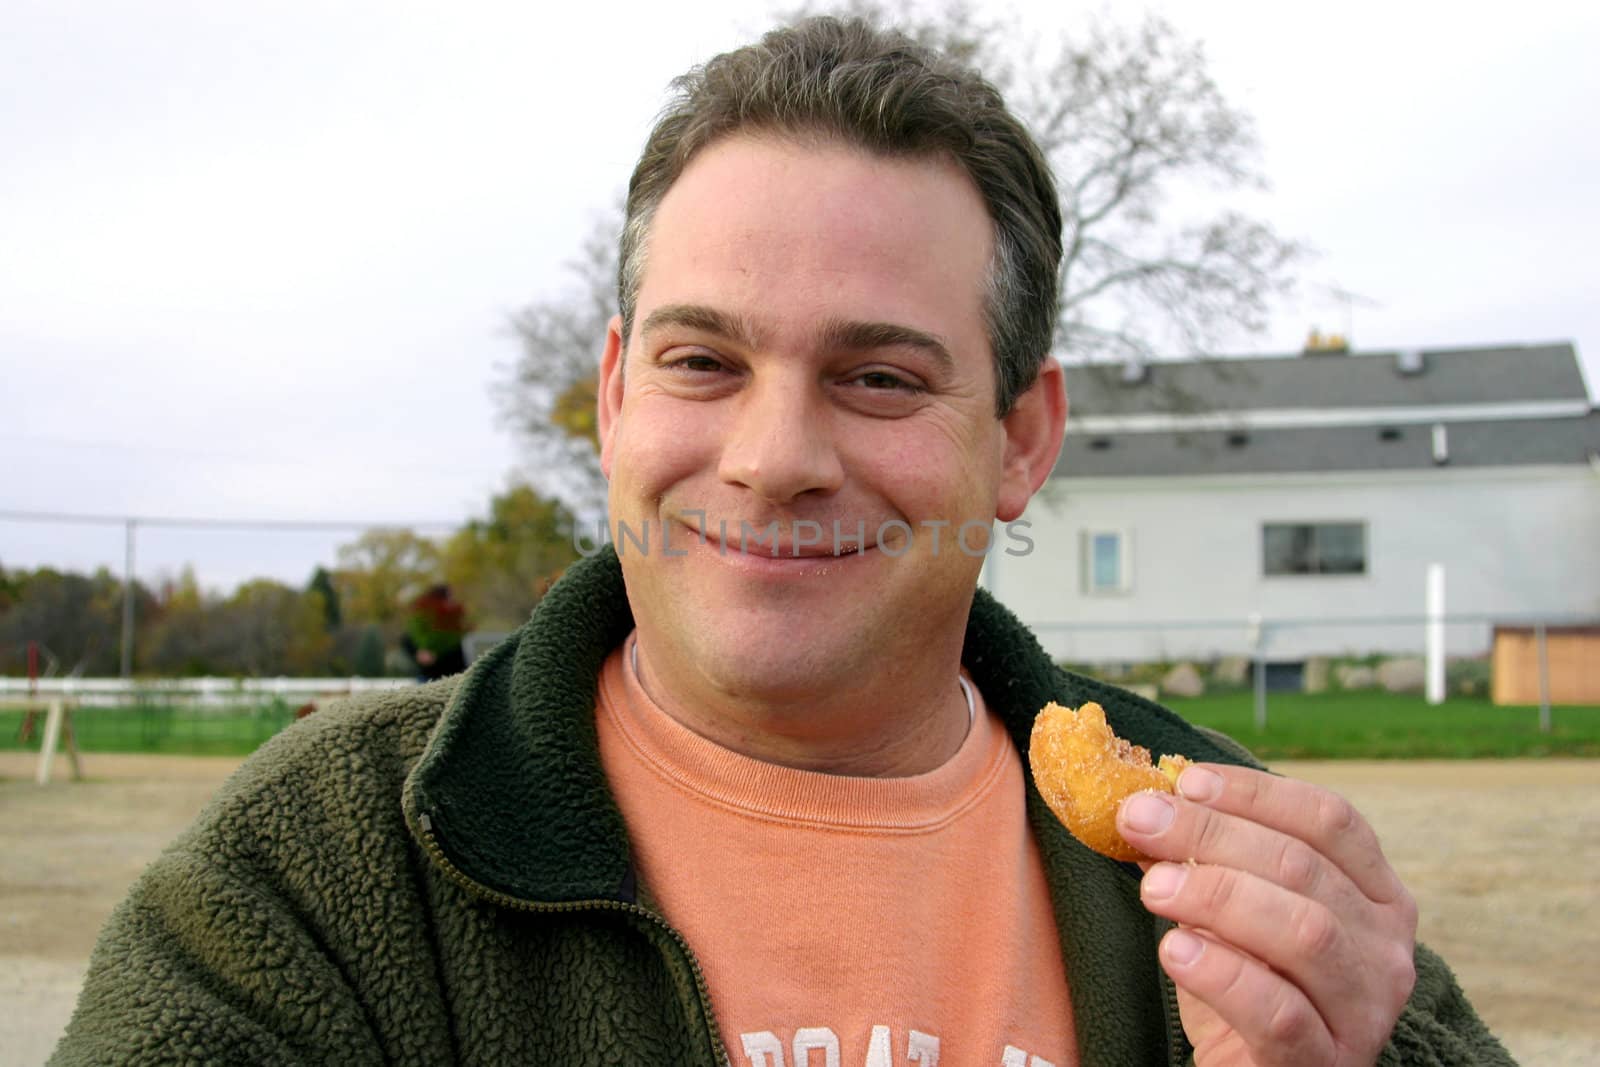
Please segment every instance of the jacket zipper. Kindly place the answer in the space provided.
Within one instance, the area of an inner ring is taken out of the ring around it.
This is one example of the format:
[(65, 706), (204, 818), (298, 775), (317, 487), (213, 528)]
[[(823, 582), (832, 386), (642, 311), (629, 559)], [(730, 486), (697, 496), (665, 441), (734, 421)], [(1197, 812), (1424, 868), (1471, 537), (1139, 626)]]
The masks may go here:
[(1193, 1063), (1192, 1056), (1188, 1050), (1187, 1039), (1182, 1029), (1181, 1017), (1176, 986), (1158, 962), (1157, 967), (1158, 979), (1162, 990), (1168, 1046), (1169, 1064), (1173, 1067), (1186, 1067)]
[(473, 895), (503, 907), (534, 913), (559, 913), (592, 910), (618, 911), (643, 918), (665, 931), (679, 947), (690, 966), (703, 1014), (707, 1022), (707, 1034), (716, 1063), (729, 1067), (716, 1018), (712, 1010), (708, 987), (702, 970), (692, 950), (683, 936), (662, 917), (641, 906), (614, 900), (601, 899), (555, 903), (540, 903), (517, 898), (482, 885), (463, 873), (445, 856), (432, 831), (432, 821), (427, 813), (419, 813), (420, 840), (429, 856), (445, 875), (460, 887)]

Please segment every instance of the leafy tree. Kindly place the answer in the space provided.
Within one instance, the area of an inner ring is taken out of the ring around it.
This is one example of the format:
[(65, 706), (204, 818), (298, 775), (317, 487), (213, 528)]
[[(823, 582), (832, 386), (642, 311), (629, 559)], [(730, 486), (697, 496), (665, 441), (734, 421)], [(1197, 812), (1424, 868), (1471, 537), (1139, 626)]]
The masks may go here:
[(435, 543), (407, 529), (375, 529), (363, 533), (357, 540), (338, 549), (339, 570), (334, 580), (343, 619), (354, 624), (377, 623), (396, 633), (404, 618), (407, 603), (425, 587), (443, 579), (439, 564), (439, 549)]
[(322, 672), (332, 643), (325, 627), (324, 610), (320, 599), (270, 579), (257, 579), (242, 584), (224, 605), (219, 626), (237, 673), (252, 675), (313, 675)]
[[(0, 671), (17, 674), (25, 670), (26, 643), (36, 640), (48, 648), (59, 661), (62, 671), (98, 675), (116, 675), (120, 669), (120, 639), (122, 619), (122, 581), (103, 567), (90, 576), (41, 567), (33, 572), (19, 571), (11, 579), (13, 602), (0, 615)], [(155, 612), (156, 601), (147, 588), (136, 582), (133, 590), (137, 617), (148, 620)]]
[(226, 672), (212, 660), (219, 653), (218, 636), (211, 625), (211, 617), (220, 602), (220, 598), (206, 595), (200, 587), (192, 566), (186, 566), (177, 580), (164, 585), (156, 621), (146, 630), (141, 643), (141, 664), (149, 672), (165, 675), (201, 676)]
[[(415, 595), (434, 583), (448, 582), (467, 606), (470, 624), (507, 630), (521, 625), (555, 577), (576, 558), (573, 516), (566, 508), (523, 484), (514, 484), (491, 499), (486, 517), (472, 520), (440, 544), (407, 530), (374, 530), (339, 548), (337, 570), (317, 567), (303, 591), (272, 580), (252, 579), (226, 597), (204, 593), (191, 566), (162, 584), (159, 599), (136, 582), (139, 671), (167, 675), (386, 675), (386, 652), (398, 642)], [(28, 641), (40, 641), (60, 660), (63, 669), (108, 676), (119, 671), (122, 597), (121, 580), (103, 568), (91, 576), (47, 569), (0, 572), (0, 672), (24, 672)]]
[(458, 599), (467, 606), (473, 627), (499, 630), (516, 628), (525, 620), (555, 577), (578, 556), (573, 544), (574, 518), (564, 506), (537, 493), (527, 484), (517, 484), (491, 499), (488, 518), (472, 520), (448, 539), (442, 550), (442, 574)]
[(0, 564), (0, 612), (4, 612), (20, 598), (20, 586), (16, 578), (8, 574), (4, 566)]
[(382, 629), (375, 625), (368, 625), (360, 628), (352, 659), (354, 674), (361, 677), (381, 677), (386, 675), (386, 648)]
[(337, 630), (341, 626), (342, 618), (340, 599), (331, 575), (326, 568), (319, 565), (315, 569), (307, 587), (307, 593), (321, 597), (324, 617), (325, 628), (331, 631)]
[[(1016, 46), (1035, 39), (1012, 19), (985, 20), (960, 3), (937, 15), (860, 0), (841, 8), (810, 5), (787, 18), (830, 10), (900, 27), (911, 36), (978, 66), (1029, 124), (1056, 173), (1065, 221), (1056, 353), (1065, 361), (1102, 365), (1151, 362), (1164, 356), (1205, 356), (1236, 335), (1263, 330), (1271, 301), (1290, 287), (1302, 247), (1278, 235), (1268, 223), (1227, 207), (1228, 193), (1265, 187), (1257, 162), (1258, 144), (1250, 117), (1226, 100), (1208, 72), (1203, 49), (1155, 14), (1133, 29), (1101, 19), (1034, 52)], [(522, 354), (496, 392), (503, 419), (517, 432), (544, 487), (586, 517), (603, 507), (604, 487), (595, 450), (593, 403), (598, 356), (607, 322), (615, 310), (616, 244), (621, 207), (599, 220), (570, 266), (570, 291), (530, 302), (514, 319)], [(1190, 408), (1195, 400), (1158, 383), (1154, 401), (1170, 408)], [(1205, 205), (1184, 215), (1172, 208), (1179, 201)]]
[(269, 579), (257, 579), (241, 584), (228, 599), (204, 598), (197, 603), (185, 598), (171, 600), (149, 641), (147, 665), (159, 673), (184, 675), (299, 676), (327, 674), (333, 639), (326, 629), (322, 598)]
[(176, 611), (201, 609), (207, 598), (199, 584), (197, 576), (192, 565), (185, 565), (176, 580), (163, 582), (158, 609), (159, 613), (164, 616)]

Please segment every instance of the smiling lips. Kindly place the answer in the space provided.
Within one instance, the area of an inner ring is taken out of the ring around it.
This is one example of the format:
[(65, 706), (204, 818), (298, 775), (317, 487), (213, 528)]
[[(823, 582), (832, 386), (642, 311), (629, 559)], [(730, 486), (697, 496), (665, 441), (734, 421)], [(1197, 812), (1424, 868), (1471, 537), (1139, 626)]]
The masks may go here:
[[(832, 559), (859, 555), (872, 546), (854, 537), (836, 539), (824, 533), (815, 538), (797, 537), (793, 528), (773, 537), (753, 536), (748, 547), (742, 537), (722, 539), (717, 535), (722, 531), (703, 530), (697, 525), (686, 524), (693, 538), (716, 550), (719, 555), (741, 555), (764, 559)], [(727, 533), (749, 531), (756, 536), (763, 533), (767, 527), (742, 521), (736, 526), (728, 524)], [(855, 524), (845, 528), (842, 523), (839, 529), (849, 529), (853, 535), (857, 530)], [(817, 524), (822, 531), (832, 530), (832, 526)]]

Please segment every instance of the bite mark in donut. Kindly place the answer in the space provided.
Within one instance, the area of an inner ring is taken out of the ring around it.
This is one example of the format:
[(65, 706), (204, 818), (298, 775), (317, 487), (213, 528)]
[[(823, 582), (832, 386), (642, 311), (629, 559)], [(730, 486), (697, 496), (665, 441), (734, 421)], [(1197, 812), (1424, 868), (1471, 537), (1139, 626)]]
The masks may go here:
[(1155, 766), (1148, 750), (1117, 737), (1108, 726), (1103, 709), (1092, 701), (1075, 710), (1050, 702), (1036, 716), (1030, 739), (1029, 761), (1035, 783), (1050, 809), (1084, 845), (1115, 860), (1134, 862), (1151, 859), (1128, 843), (1115, 828), (1119, 805), (1127, 796), (1144, 791), (1174, 793), (1178, 776), (1190, 761), (1182, 756), (1163, 755)]

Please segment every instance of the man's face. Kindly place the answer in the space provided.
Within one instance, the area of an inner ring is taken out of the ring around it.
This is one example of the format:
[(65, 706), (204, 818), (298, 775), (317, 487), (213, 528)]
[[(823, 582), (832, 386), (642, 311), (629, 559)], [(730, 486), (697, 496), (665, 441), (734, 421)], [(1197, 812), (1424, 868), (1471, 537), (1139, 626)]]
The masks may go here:
[[(610, 514), (634, 614), (647, 648), (725, 695), (781, 701), (852, 684), (885, 659), (959, 648), (990, 522), (1017, 516), (1033, 487), (1008, 458), (1007, 425), (994, 416), (994, 368), (982, 307), (993, 229), (977, 187), (954, 162), (881, 158), (852, 148), (740, 136), (703, 149), (668, 192), (654, 218), (631, 337), (610, 336), (601, 381), (603, 466), (610, 481)], [(757, 541), (776, 522), (777, 542)]]

